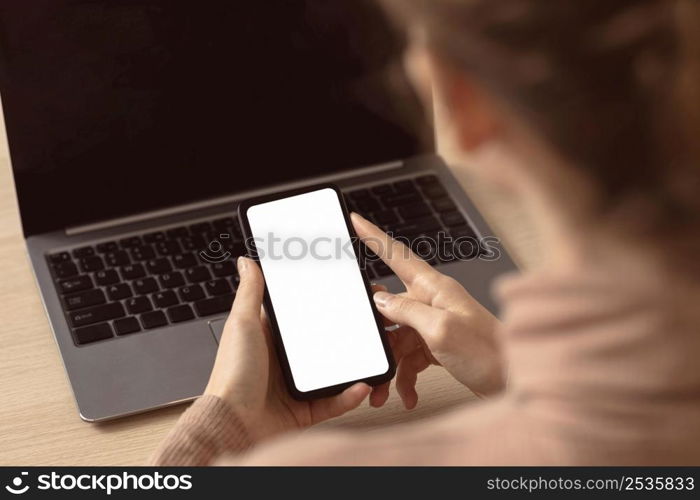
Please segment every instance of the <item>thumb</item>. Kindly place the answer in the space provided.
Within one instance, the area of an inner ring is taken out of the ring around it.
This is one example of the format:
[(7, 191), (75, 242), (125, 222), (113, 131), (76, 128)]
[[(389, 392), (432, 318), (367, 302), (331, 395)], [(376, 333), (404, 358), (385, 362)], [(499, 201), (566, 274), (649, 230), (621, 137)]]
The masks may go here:
[(313, 424), (318, 423), (333, 418), (338, 417), (359, 406), (365, 400), (372, 390), (371, 387), (363, 383), (358, 383), (350, 387), (340, 394), (330, 398), (316, 400), (310, 401), (310, 406)]
[(384, 292), (377, 292), (374, 296), (374, 301), (382, 315), (391, 321), (397, 324), (410, 327), (417, 331), (422, 337), (429, 337), (433, 330), (446, 313), (442, 310), (433, 307), (407, 297)]
[(231, 317), (241, 320), (246, 320), (259, 321), (263, 295), (264, 291), (264, 279), (261, 271), (257, 263), (246, 257), (239, 257), (237, 264), (240, 281), (232, 308)]

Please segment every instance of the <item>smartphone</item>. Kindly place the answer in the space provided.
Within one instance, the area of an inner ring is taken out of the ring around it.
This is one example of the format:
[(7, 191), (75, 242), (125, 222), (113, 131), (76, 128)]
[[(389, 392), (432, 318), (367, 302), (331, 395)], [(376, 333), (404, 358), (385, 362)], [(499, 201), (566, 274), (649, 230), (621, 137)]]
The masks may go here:
[(266, 283), (264, 306), (268, 315), (279, 360), (291, 395), (298, 400), (308, 400), (336, 395), (357, 382), (363, 382), (375, 386), (391, 380), (395, 373), (395, 366), (381, 318), (373, 302), (370, 283), (360, 264), (360, 243), (354, 231), (340, 190), (331, 184), (248, 200), (239, 206), (239, 215), (249, 254), (260, 264)]

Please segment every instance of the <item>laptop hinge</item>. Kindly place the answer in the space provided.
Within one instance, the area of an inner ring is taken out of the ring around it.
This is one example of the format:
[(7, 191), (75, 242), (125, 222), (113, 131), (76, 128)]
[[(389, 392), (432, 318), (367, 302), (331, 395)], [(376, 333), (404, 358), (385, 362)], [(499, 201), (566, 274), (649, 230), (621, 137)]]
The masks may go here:
[(233, 202), (240, 200), (265, 194), (272, 191), (283, 190), (289, 190), (306, 185), (330, 182), (377, 173), (404, 167), (405, 161), (397, 161), (378, 165), (355, 169), (345, 172), (305, 179), (301, 181), (281, 184), (275, 186), (202, 201), (143, 213), (111, 220), (71, 227), (65, 229), (66, 235), (71, 236), (150, 220), (208, 208)]

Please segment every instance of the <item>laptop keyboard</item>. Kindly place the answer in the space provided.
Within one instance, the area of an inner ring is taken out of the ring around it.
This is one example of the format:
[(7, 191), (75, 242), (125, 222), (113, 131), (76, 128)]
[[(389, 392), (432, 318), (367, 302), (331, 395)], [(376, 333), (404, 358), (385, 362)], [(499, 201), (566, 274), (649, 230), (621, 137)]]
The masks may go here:
[[(68, 322), (72, 329), (76, 344), (81, 345), (225, 313), (230, 310), (238, 283), (234, 260), (247, 252), (237, 218), (229, 216), (103, 242), (49, 255), (48, 260)], [(455, 237), (476, 235), (436, 176), (428, 175), (346, 192), (348, 208), (363, 215), (386, 231), (413, 241), (423, 236), (435, 238), (440, 231)], [(369, 259), (366, 268), (369, 279), (378, 279), (394, 274), (383, 262)], [(452, 255), (442, 256), (431, 261), (435, 265), (455, 259)], [(218, 242), (214, 249), (211, 242)]]

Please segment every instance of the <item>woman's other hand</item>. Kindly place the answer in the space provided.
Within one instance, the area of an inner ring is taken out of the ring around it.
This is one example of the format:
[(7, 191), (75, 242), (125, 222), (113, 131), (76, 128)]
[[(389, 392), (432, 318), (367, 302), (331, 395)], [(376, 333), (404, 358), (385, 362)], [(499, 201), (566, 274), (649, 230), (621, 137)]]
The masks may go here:
[(418, 397), (415, 387), (419, 373), (432, 364), (441, 365), (452, 375), (478, 395), (489, 395), (501, 390), (505, 383), (504, 369), (499, 345), (495, 337), (498, 320), (480, 304), (455, 280), (440, 273), (414, 254), (403, 244), (393, 239), (377, 227), (357, 214), (352, 214), (352, 219), (356, 232), (363, 242), (391, 268), (406, 287), (406, 293), (396, 295), (381, 291), (375, 293), (375, 301), (381, 314), (392, 323), (398, 324), (399, 328), (389, 335), (397, 365), (396, 388), (406, 407), (410, 409), (416, 406)]

